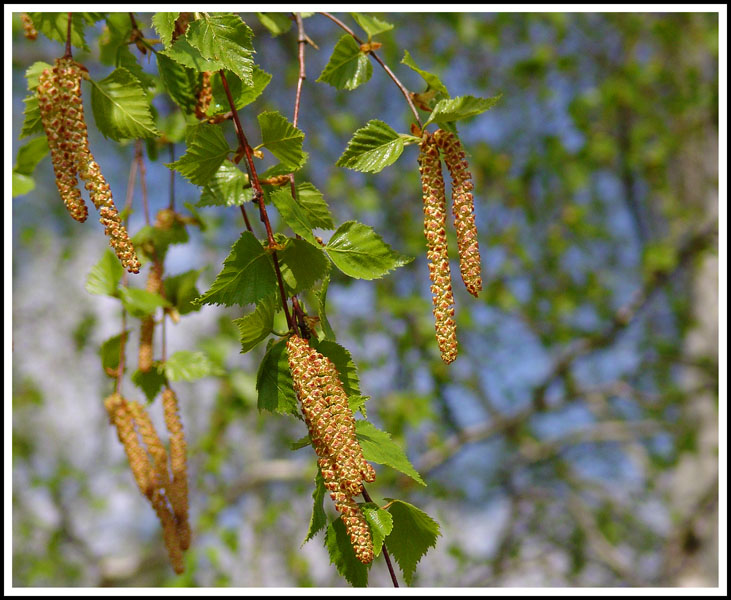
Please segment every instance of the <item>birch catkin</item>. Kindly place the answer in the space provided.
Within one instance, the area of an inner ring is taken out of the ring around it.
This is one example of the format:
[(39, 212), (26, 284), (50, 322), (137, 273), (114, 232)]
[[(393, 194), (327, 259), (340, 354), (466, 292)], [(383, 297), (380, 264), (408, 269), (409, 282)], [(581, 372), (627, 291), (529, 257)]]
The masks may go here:
[(210, 106), (212, 99), (211, 74), (208, 70), (207, 71), (202, 72), (202, 84), (197, 96), (197, 101), (195, 109), (195, 114), (198, 119), (203, 119), (207, 117), (207, 112)]
[(20, 18), (23, 26), (24, 32), (24, 36), (29, 40), (35, 40), (37, 37), (37, 31), (30, 17), (27, 13), (20, 13)]
[(310, 347), (308, 340), (293, 335), (287, 342), (289, 367), (292, 374), (295, 391), (300, 402), (326, 488), (340, 513), (357, 557), (364, 564), (370, 563), (373, 558), (372, 540), (369, 527), (353, 498), (362, 492), (362, 483), (375, 481), (375, 470), (365, 459), (355, 433), (355, 421), (336, 368), (329, 359)]
[(447, 365), (457, 357), (458, 347), (456, 335), (456, 323), (454, 319), (454, 306), (446, 231), (446, 203), (439, 151), (432, 135), (425, 132), (420, 147), (419, 161), (421, 178), (424, 216), (424, 232), (427, 244), (427, 256), (431, 287), (436, 336), (442, 359)]
[(452, 209), (457, 237), (461, 275), (466, 288), (476, 298), (482, 289), (482, 283), (480, 263), (480, 255), (475, 220), (472, 176), (461, 143), (456, 135), (450, 132), (439, 129), (434, 133), (434, 140), (443, 153), (444, 161), (450, 173), (452, 181)]
[(178, 534), (181, 548), (185, 550), (189, 547), (191, 534), (188, 518), (188, 500), (187, 467), (186, 453), (187, 449), (182, 425), (178, 412), (178, 401), (172, 388), (166, 387), (162, 395), (162, 401), (166, 426), (170, 435), (170, 467), (172, 479), (168, 495), (176, 521)]
[(57, 186), (66, 206), (73, 218), (82, 222), (86, 219), (87, 211), (76, 185), (78, 176), (83, 180), (93, 203), (99, 212), (101, 222), (113, 248), (123, 266), (129, 271), (135, 273), (139, 272), (140, 264), (126, 230), (121, 221), (112, 197), (111, 190), (90, 150), (81, 94), (80, 78), (88, 76), (84, 68), (70, 58), (63, 57), (56, 60), (56, 65), (40, 74), (37, 92), (42, 122), (48, 139), (57, 180)]
[[(142, 318), (140, 328), (140, 341), (138, 355), (138, 367), (141, 372), (147, 372), (151, 369), (153, 362), (153, 347), (155, 323), (153, 314)], [(163, 263), (157, 259), (152, 262), (148, 276), (146, 287), (146, 291), (163, 295)]]

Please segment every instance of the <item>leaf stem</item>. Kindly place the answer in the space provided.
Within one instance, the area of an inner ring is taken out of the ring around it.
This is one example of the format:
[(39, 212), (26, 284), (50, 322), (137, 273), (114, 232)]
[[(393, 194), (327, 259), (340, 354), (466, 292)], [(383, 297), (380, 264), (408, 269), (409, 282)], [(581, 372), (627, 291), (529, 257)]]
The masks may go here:
[[(420, 129), (423, 128), (418, 112), (414, 104), (409, 91), (400, 81), (387, 65), (382, 60), (372, 49), (367, 53), (370, 54), (373, 58), (385, 71), (394, 82), (404, 96), (409, 106)], [(328, 12), (320, 12), (320, 14), (330, 19), (354, 38), (359, 45), (363, 44), (362, 40), (358, 37), (350, 27)]]
[[(271, 226), (266, 210), (263, 192), (253, 160), (253, 153), (243, 130), (229, 86), (223, 69), (220, 69), (220, 74), (223, 87), (231, 109), (237, 135), (239, 142), (245, 153), (248, 174), (259, 207), (260, 217), (265, 226), (269, 246), (273, 247), (275, 243)], [(296, 332), (296, 325), (288, 309), (287, 299), (277, 255), (276, 250), (272, 250), (272, 256), (283, 308), (288, 325), (292, 330)], [(242, 214), (248, 223), (248, 219), (242, 205)]]
[[(400, 587), (392, 564), (386, 547), (385, 542), (382, 548), (382, 553), (386, 562), (392, 582), (394, 587)], [(365, 487), (366, 486), (362, 486), (362, 494), (366, 502), (373, 502)]]

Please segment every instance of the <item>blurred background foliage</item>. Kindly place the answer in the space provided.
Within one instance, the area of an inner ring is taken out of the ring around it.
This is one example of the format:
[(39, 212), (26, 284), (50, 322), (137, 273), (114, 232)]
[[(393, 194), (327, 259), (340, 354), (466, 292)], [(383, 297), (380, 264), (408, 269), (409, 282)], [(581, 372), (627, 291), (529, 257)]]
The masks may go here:
[[(370, 418), (397, 438), (429, 485), (424, 489), (384, 468), (370, 491), (377, 503), (394, 496), (418, 505), (441, 522), (443, 537), (417, 568), (415, 586), (717, 586), (718, 410), (717, 242), (718, 110), (718, 14), (647, 14), (407, 13), (380, 15), (396, 27), (382, 36), (381, 56), (411, 91), (422, 91), (422, 79), (399, 62), (407, 48), (418, 65), (439, 75), (453, 95), (504, 96), (494, 109), (459, 127), (474, 176), (485, 289), (477, 301), (455, 284), (460, 356), (449, 368), (442, 364), (434, 341), (415, 145), (407, 148), (398, 164), (372, 176), (333, 167), (354, 130), (376, 117), (405, 132), (411, 119), (402, 95), (376, 65), (370, 82), (350, 93), (315, 82), (342, 31), (319, 14), (303, 21), (319, 51), (308, 45), (300, 122), (310, 160), (302, 175), (322, 190), (338, 221), (354, 218), (373, 226), (394, 247), (417, 260), (379, 281), (355, 281), (336, 273), (328, 295), (331, 326), (358, 364)], [(257, 411), (254, 382), (262, 346), (242, 357), (233, 321), (241, 312), (209, 306), (168, 328), (168, 350), (202, 350), (226, 371), (224, 376), (177, 386), (189, 447), (194, 540), (185, 574), (176, 578), (169, 567), (154, 513), (138, 493), (101, 401), (112, 387), (99, 365), (98, 347), (121, 329), (119, 304), (84, 292), (84, 279), (107, 245), (95, 219), (81, 228), (64, 213), (46, 156), (35, 173), (35, 189), (13, 199), (13, 579), (15, 586), (346, 586), (329, 563), (321, 536), (301, 547), (309, 520), (315, 463), (311, 449), (289, 450), (305, 432), (302, 422)], [(256, 136), (255, 114), (274, 108), (291, 117), (298, 69), (296, 31), (273, 38), (253, 14), (241, 14), (255, 32), (256, 62), (274, 78), (261, 98), (241, 112), (244, 129)], [(201, 209), (207, 228), (168, 253), (167, 273), (203, 268), (199, 290), (211, 282), (243, 225), (235, 209)], [(13, 14), (13, 142), (16, 153), (26, 87), (23, 72), (36, 60), (50, 62), (64, 50), (44, 37), (29, 43)], [(104, 140), (90, 125), (91, 146), (119, 201), (123, 198), (135, 147)], [(168, 202), (169, 175), (166, 150), (146, 161), (152, 214)], [(112, 70), (98, 61), (103, 22), (86, 30), (91, 52), (74, 51), (95, 78)], [(176, 175), (176, 199), (196, 203), (198, 189)], [(381, 560), (371, 569), (371, 585), (391, 585)], [(172, 107), (159, 96), (153, 102), (163, 120)], [(154, 57), (142, 57), (131, 47), (147, 72), (155, 73)], [(150, 14), (135, 15), (151, 38)], [(130, 219), (133, 233), (144, 223), (139, 209)], [(311, 313), (317, 306), (315, 297), (304, 297)], [(127, 380), (126, 394), (142, 396)]]

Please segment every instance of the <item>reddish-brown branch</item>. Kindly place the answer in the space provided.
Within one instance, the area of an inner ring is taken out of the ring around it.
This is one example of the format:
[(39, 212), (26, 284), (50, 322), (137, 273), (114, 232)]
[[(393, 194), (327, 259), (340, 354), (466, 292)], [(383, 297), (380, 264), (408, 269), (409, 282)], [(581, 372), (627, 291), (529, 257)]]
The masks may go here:
[(276, 245), (264, 202), (263, 192), (253, 160), (253, 151), (244, 133), (228, 83), (223, 69), (219, 71), (224, 89), (231, 109), (237, 135), (240, 144), (245, 154), (249, 179), (254, 190), (255, 199), (259, 206), (260, 217), (265, 226), (267, 234), (267, 240), (270, 247), (284, 313), (289, 327), (296, 332), (296, 325), (289, 311), (285, 289), (276, 251), (271, 248)]
[[(409, 91), (400, 81), (387, 65), (382, 60), (373, 49), (368, 52), (373, 58), (385, 71), (397, 86), (404, 96), (413, 114), (416, 121), (421, 129), (422, 125), (418, 112), (414, 104)], [(359, 45), (363, 44), (362, 40), (358, 37), (352, 29), (333, 15), (327, 12), (321, 12), (322, 15), (330, 19), (350, 35), (352, 36)]]
[[(392, 581), (394, 587), (399, 587), (399, 584), (386, 547), (384, 542), (382, 549), (382, 553), (386, 562)], [(374, 502), (370, 496), (364, 486), (362, 486), (362, 494), (366, 502)]]

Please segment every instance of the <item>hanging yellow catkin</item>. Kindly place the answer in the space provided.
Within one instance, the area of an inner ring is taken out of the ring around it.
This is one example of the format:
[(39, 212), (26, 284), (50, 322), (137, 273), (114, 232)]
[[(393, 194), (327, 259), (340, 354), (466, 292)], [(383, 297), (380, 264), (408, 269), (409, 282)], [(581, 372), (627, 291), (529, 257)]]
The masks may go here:
[(294, 387), (301, 406), (324, 481), (337, 510), (341, 513), (358, 560), (366, 564), (373, 560), (372, 541), (369, 526), (352, 497), (362, 492), (362, 483), (375, 481), (375, 470), (365, 459), (355, 433), (355, 421), (336, 368), (330, 360), (312, 348), (307, 340), (293, 335), (287, 342), (289, 367), (292, 374)]
[(37, 37), (37, 31), (30, 17), (27, 13), (20, 13), (20, 19), (22, 23), (24, 31), (24, 36), (29, 40), (35, 40)]
[(205, 119), (212, 100), (212, 89), (210, 80), (211, 78), (211, 72), (205, 70), (202, 74), (202, 84), (197, 96), (197, 101), (195, 109), (195, 114), (198, 119)]
[(187, 449), (182, 425), (178, 411), (178, 403), (174, 391), (167, 386), (162, 393), (162, 401), (166, 426), (170, 435), (170, 467), (172, 479), (168, 495), (176, 521), (178, 534), (181, 548), (185, 550), (189, 547), (191, 534), (188, 516), (188, 494), (186, 453)]
[(457, 237), (461, 275), (466, 288), (475, 298), (482, 289), (482, 284), (479, 247), (475, 220), (472, 176), (461, 143), (455, 134), (440, 129), (435, 132), (434, 137), (437, 145), (442, 151), (445, 163), (450, 173), (452, 181), (452, 209)]
[[(37, 92), (42, 119), (52, 154), (55, 148), (59, 155), (54, 164), (59, 191), (69, 211), (75, 219), (82, 221), (86, 218), (86, 207), (81, 208), (82, 201), (78, 192), (70, 191), (76, 187), (76, 174), (82, 179), (93, 203), (99, 212), (101, 222), (113, 248), (123, 266), (131, 273), (139, 272), (140, 264), (126, 230), (121, 221), (112, 197), (111, 190), (90, 150), (81, 94), (81, 79), (88, 76), (85, 69), (70, 57), (56, 58), (56, 65), (52, 68), (44, 70), (40, 77)], [(59, 169), (64, 172), (59, 176)]]
[(421, 142), (419, 159), (422, 189), (424, 220), (424, 232), (427, 244), (427, 255), (435, 322), (436, 337), (443, 362), (448, 364), (455, 360), (458, 350), (456, 334), (456, 323), (454, 319), (454, 301), (452, 289), (446, 230), (446, 203), (439, 151), (431, 134), (425, 132)]
[(163, 537), (172, 567), (178, 575), (184, 571), (184, 566), (182, 549), (177, 531), (177, 524), (164, 496), (160, 490), (156, 489), (151, 500), (151, 503), (160, 521), (163, 532)]
[[(151, 369), (153, 362), (153, 347), (155, 323), (154, 315), (150, 315), (142, 318), (140, 328), (140, 341), (138, 353), (138, 367), (141, 372), (147, 372)], [(159, 294), (164, 296), (163, 277), (163, 263), (155, 258), (151, 265), (146, 285), (146, 291)]]
[(137, 430), (144, 443), (148, 453), (152, 457), (153, 467), (154, 487), (157, 489), (164, 489), (168, 487), (170, 482), (168, 466), (167, 452), (159, 437), (146, 409), (139, 403), (135, 401), (127, 402), (128, 410), (132, 416), (137, 427)]

